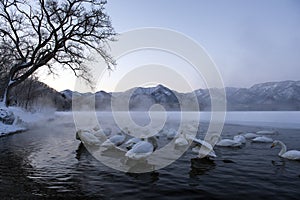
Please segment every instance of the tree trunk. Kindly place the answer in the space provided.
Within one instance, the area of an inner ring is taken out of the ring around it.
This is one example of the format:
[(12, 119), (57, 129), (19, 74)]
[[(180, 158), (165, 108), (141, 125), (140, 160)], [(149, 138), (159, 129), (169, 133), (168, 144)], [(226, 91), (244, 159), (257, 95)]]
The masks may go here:
[[(3, 100), (0, 102), (0, 106), (5, 106), (6, 98), (6, 93), (9, 80), (8, 81), (9, 77), (7, 70), (4, 68), (2, 69), (0, 69), (0, 97)], [(2, 67), (1, 65), (0, 67)]]
[(9, 78), (6, 85), (3, 100), (3, 102), (6, 107), (8, 107), (10, 103), (10, 92), (12, 88), (16, 86), (22, 82), (26, 79), (39, 68), (35, 66), (31, 68), (26, 72), (22, 75), (20, 76), (16, 79), (12, 78), (19, 72), (17, 71), (22, 70), (22, 64), (18, 66), (17, 65), (11, 68), (9, 74)]
[(10, 84), (8, 83), (6, 87), (5, 86), (5, 91), (3, 97), (3, 102), (6, 107), (10, 106), (9, 105), (9, 96), (11, 88), (12, 88)]
[(25, 100), (25, 109), (28, 110), (28, 108), (30, 101), (31, 97), (31, 93), (33, 81), (34, 80), (28, 79), (27, 78), (28, 82), (28, 87), (27, 85), (28, 89), (26, 92), (27, 94)]
[(12, 88), (16, 86), (20, 83), (22, 82), (20, 80), (16, 81), (12, 81), (12, 77), (10, 76), (9, 75), (9, 79), (6, 84), (6, 87), (3, 88), (5, 88), (3, 98), (3, 102), (6, 107), (8, 107), (10, 103), (10, 92)]

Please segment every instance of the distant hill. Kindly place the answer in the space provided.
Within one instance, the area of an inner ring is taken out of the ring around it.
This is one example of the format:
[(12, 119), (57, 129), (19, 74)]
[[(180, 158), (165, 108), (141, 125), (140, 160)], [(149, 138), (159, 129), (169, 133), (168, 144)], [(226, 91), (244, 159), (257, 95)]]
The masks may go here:
[(300, 81), (285, 81), (281, 82), (269, 82), (265, 83), (257, 84), (247, 89), (243, 88), (237, 90), (227, 97), (228, 104), (229, 110), (300, 110)]
[(53, 109), (62, 111), (71, 109), (71, 96), (75, 93), (69, 90), (69, 96), (65, 96), (65, 95), (55, 90), (44, 83), (39, 81), (35, 79), (28, 79), (23, 82), (12, 89), (10, 93), (10, 105), (15, 106), (22, 107), (28, 110), (35, 111), (47, 109)]
[[(300, 110), (300, 81), (283, 81), (281, 82), (271, 82), (256, 84), (249, 88), (237, 88), (229, 87), (225, 88), (227, 103), (227, 110), (234, 111), (277, 111), (281, 110), (298, 111)], [(155, 87), (145, 88), (139, 87), (133, 88), (124, 92), (112, 93), (107, 93), (103, 91), (100, 91), (95, 94), (95, 108), (98, 110), (110, 110), (111, 106), (111, 101), (115, 101), (126, 106), (127, 106), (123, 99), (129, 98), (129, 109), (138, 111), (147, 110), (154, 104), (159, 104), (169, 111), (176, 111), (181, 109), (180, 106), (183, 102), (186, 105), (192, 105), (191, 101), (193, 101), (195, 94), (198, 99), (200, 110), (210, 110), (211, 106), (211, 101), (209, 91), (208, 89), (200, 89), (190, 93), (180, 93), (172, 90), (162, 85), (158, 85)], [(77, 101), (84, 103), (86, 98), (90, 98), (92, 94), (89, 93), (83, 94), (77, 92), (73, 92), (69, 90), (65, 90), (60, 93), (70, 102), (73, 94)], [(218, 96), (220, 89), (211, 89), (210, 91), (215, 93)], [(192, 106), (187, 108), (190, 111), (197, 110)]]
[[(209, 111), (211, 108), (211, 98), (209, 92), (214, 92), (215, 96), (221, 95), (220, 89), (199, 89), (189, 93), (180, 93), (172, 90), (162, 85), (158, 85), (155, 87), (146, 88), (138, 87), (130, 89), (124, 92), (108, 93), (104, 91), (97, 92), (93, 95), (92, 93), (81, 93), (69, 90), (58, 92), (45, 84), (36, 80), (27, 80), (11, 92), (11, 105), (21, 106), (31, 110), (38, 110), (46, 107), (62, 111), (72, 109), (72, 97), (74, 96), (73, 101), (77, 101), (80, 106), (84, 109), (88, 98), (95, 98), (95, 109), (100, 110), (107, 111), (111, 110), (111, 102), (115, 102), (117, 106), (124, 108), (126, 105), (130, 110), (137, 111), (145, 111), (155, 104), (160, 104), (166, 111), (177, 111), (182, 110), (181, 105), (186, 105), (185, 110), (192, 111), (199, 109), (203, 111)], [(256, 84), (249, 88), (240, 88), (226, 87), (227, 110), (232, 111), (279, 111), (283, 110), (290, 111), (300, 111), (300, 81), (283, 81), (281, 82), (271, 82)], [(199, 105), (194, 103), (195, 95), (198, 100)], [(125, 100), (129, 98), (129, 106)], [(123, 109), (117, 108), (118, 111)]]

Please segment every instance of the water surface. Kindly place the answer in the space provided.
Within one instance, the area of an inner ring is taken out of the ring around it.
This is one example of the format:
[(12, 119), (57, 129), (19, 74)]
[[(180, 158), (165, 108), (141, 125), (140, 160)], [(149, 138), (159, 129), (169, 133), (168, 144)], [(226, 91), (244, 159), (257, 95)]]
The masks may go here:
[[(109, 199), (148, 199), (152, 198), (167, 199), (197, 199), (207, 197), (211, 199), (234, 198), (241, 197), (246, 198), (271, 199), (298, 199), (300, 194), (300, 162), (287, 160), (277, 157), (280, 148), (270, 149), (270, 144), (260, 144), (248, 142), (241, 148), (214, 148), (218, 157), (213, 161), (196, 159), (196, 155), (189, 150), (179, 159), (167, 167), (150, 173), (136, 174), (120, 172), (107, 167), (91, 156), (75, 137), (75, 127), (71, 114), (58, 114), (55, 119), (34, 125), (29, 131), (0, 138), (0, 199), (36, 198), (57, 197), (64, 199), (74, 198)], [(300, 129), (293, 129), (271, 128), (279, 132), (271, 137), (285, 142), (289, 149), (300, 149)], [(271, 127), (264, 128), (256, 126), (226, 125), (221, 136), (228, 139), (239, 132), (265, 130)], [(207, 124), (201, 122), (200, 133), (207, 128)]]

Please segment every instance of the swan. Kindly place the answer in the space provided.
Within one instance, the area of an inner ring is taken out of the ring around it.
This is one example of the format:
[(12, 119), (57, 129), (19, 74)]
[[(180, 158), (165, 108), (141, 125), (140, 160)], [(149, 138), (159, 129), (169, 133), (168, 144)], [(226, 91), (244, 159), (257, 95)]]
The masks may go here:
[(259, 136), (257, 137), (253, 139), (252, 138), (252, 142), (268, 143), (272, 143), (273, 141), (273, 139), (265, 136)]
[(275, 140), (272, 144), (271, 148), (272, 148), (279, 144), (281, 146), (281, 150), (278, 155), (278, 156), (292, 160), (300, 160), (300, 151), (296, 150), (291, 150), (287, 151), (287, 149), (286, 145), (282, 142), (278, 140)]
[(209, 149), (212, 149), (213, 148), (211, 144), (203, 140), (195, 138), (193, 138), (192, 141), (195, 145), (202, 145)]
[(238, 147), (242, 146), (242, 143), (238, 141), (230, 139), (221, 139), (220, 141), (216, 143), (216, 146), (225, 147)]
[(98, 125), (96, 126), (92, 129), (92, 131), (97, 132), (101, 131), (101, 132), (106, 135), (104, 136), (108, 136), (107, 137), (111, 135), (112, 129), (110, 128), (101, 129)]
[(145, 140), (143, 139), (134, 145), (133, 146), (125, 155), (126, 157), (134, 160), (138, 160), (145, 159), (153, 153), (157, 147), (157, 142), (155, 138), (154, 137), (150, 137)]
[(119, 146), (124, 143), (124, 142), (126, 138), (126, 136), (121, 133), (117, 133), (119, 134), (115, 135), (108, 139), (104, 142), (102, 142), (104, 143), (100, 146), (108, 148)]
[(176, 138), (175, 143), (174, 141), (175, 146), (187, 146), (189, 143), (184, 134), (183, 133), (182, 131), (178, 138)]
[(242, 142), (238, 141), (239, 140), (229, 139), (220, 139), (222, 138), (218, 135), (212, 135), (211, 139), (209, 139), (213, 141), (215, 137), (216, 139), (217, 137), (217, 141), (219, 141), (214, 145), (221, 147), (238, 147), (242, 146)]
[(254, 133), (247, 133), (243, 135), (246, 139), (252, 139), (259, 136), (260, 135), (258, 135)]
[(177, 132), (175, 129), (169, 129), (167, 133), (167, 138), (169, 139), (173, 139), (175, 136), (176, 138)]
[(136, 144), (142, 140), (139, 138), (134, 138), (136, 137), (129, 139), (125, 144), (127, 149), (129, 150)]
[(246, 138), (242, 135), (237, 135), (233, 137), (233, 140), (237, 141), (243, 144), (247, 143), (246, 142)]
[(216, 155), (214, 150), (209, 150), (211, 149), (204, 150), (204, 152), (200, 152), (201, 150), (201, 146), (199, 146), (197, 145), (196, 147), (192, 148), (192, 152), (197, 153), (199, 158), (209, 157), (210, 158), (215, 158), (218, 156)]
[(257, 131), (256, 133), (260, 135), (273, 135), (278, 132), (270, 130), (263, 130), (261, 131)]
[[(197, 153), (198, 153), (198, 157), (200, 158), (209, 157), (213, 157), (213, 158), (217, 157), (215, 153), (211, 144), (203, 140), (195, 138), (190, 138), (192, 137), (188, 138), (193, 141), (193, 143), (196, 145), (193, 149), (192, 147), (192, 152)], [(202, 147), (204, 148), (201, 148)]]
[(107, 135), (101, 130), (96, 130), (98, 131), (94, 131), (93, 133), (95, 137), (97, 137), (101, 142), (102, 140), (102, 142), (107, 140)]
[(105, 128), (103, 131), (103, 132), (107, 137), (110, 136), (112, 131), (111, 128)]
[(95, 146), (99, 146), (101, 143), (99, 139), (93, 135), (94, 134), (90, 132), (85, 130), (78, 130), (76, 133), (76, 138), (80, 140), (83, 144), (88, 145)]

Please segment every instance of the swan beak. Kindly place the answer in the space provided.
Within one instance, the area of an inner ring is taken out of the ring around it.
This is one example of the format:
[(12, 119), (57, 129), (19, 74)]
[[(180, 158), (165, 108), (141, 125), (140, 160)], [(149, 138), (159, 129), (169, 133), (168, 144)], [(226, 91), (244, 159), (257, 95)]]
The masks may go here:
[(272, 144), (270, 148), (276, 147), (275, 146), (275, 144)]

